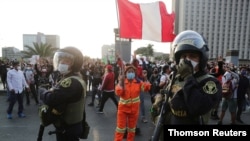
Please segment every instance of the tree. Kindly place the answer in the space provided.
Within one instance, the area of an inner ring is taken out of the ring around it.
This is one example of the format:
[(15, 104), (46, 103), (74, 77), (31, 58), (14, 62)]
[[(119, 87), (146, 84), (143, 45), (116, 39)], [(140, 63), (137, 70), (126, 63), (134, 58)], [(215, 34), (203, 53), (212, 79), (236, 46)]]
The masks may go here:
[(34, 55), (39, 55), (41, 57), (53, 57), (54, 54), (57, 49), (58, 51), (58, 48), (54, 47), (53, 48), (50, 44), (44, 43), (46, 44), (42, 43), (39, 43), (41, 44), (34, 42), (33, 43), (34, 48), (28, 45), (23, 46), (25, 47), (29, 50), (25, 51), (21, 51), (21, 54), (22, 52), (24, 58), (31, 58), (33, 54)]
[(157, 56), (156, 55), (155, 60), (159, 61), (163, 61), (168, 62), (169, 60), (169, 55), (167, 54), (163, 54), (159, 56)]
[(135, 51), (136, 54), (141, 54), (143, 56), (147, 56), (145, 57), (152, 56), (153, 56), (154, 52), (153, 48), (151, 48), (155, 45), (149, 44), (148, 43), (147, 47), (141, 47), (136, 50)]

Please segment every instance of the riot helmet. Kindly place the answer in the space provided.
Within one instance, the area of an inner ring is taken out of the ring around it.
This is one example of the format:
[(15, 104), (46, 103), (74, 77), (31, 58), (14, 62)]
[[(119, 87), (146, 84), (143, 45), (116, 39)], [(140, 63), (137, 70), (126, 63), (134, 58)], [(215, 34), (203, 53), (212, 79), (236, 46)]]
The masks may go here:
[(204, 70), (207, 64), (208, 58), (208, 52), (209, 50), (206, 42), (203, 36), (195, 31), (189, 30), (185, 30), (187, 31), (183, 31), (176, 36), (173, 42), (172, 47), (171, 49), (174, 54), (173, 57), (174, 57), (173, 60), (175, 60), (175, 61), (178, 66), (182, 53), (189, 52), (195, 52), (199, 54), (200, 56), (200, 60), (199, 64), (200, 70)]
[(57, 50), (54, 55), (53, 62), (54, 69), (55, 71), (59, 71), (62, 74), (66, 74), (70, 72), (79, 72), (82, 66), (83, 62), (83, 56), (80, 50), (74, 47), (70, 47), (72, 46), (68, 47), (67, 47)]

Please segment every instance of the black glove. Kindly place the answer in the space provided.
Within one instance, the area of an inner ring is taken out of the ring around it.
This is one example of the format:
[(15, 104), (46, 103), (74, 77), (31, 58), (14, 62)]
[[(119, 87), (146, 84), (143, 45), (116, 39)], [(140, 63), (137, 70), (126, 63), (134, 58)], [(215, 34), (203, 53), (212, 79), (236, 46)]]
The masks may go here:
[(185, 78), (188, 76), (192, 75), (193, 73), (193, 67), (190, 61), (189, 61), (185, 59), (180, 59), (179, 65), (178, 63), (176, 70), (177, 68), (177, 74), (180, 74), (180, 77), (184, 79)]

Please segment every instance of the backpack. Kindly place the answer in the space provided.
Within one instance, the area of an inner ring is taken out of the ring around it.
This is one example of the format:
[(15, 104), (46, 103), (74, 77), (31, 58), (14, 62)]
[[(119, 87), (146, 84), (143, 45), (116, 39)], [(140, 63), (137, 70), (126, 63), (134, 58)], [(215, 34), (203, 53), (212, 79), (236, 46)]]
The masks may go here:
[(223, 84), (222, 85), (222, 97), (224, 98), (228, 98), (226, 99), (230, 98), (233, 92), (233, 89), (231, 80), (229, 80)]

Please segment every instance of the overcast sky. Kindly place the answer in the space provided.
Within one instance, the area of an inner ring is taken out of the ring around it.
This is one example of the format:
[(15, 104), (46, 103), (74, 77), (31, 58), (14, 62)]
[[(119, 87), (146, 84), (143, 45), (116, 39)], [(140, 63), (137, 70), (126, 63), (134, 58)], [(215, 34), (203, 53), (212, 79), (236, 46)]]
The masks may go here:
[[(114, 44), (114, 36), (113, 29), (118, 27), (118, 23), (116, 9), (116, 4), (115, 0), (0, 0), (0, 47), (6, 47), (13, 46), (21, 50), (23, 49), (22, 36), (24, 34), (37, 34), (38, 31), (46, 34), (60, 35), (60, 43), (61, 47), (69, 46), (74, 46), (82, 49), (83, 54), (95, 58), (101, 58), (101, 49), (102, 45), (107, 45)], [(154, 51), (169, 53), (169, 43), (160, 43), (142, 40), (133, 40), (132, 45), (132, 50), (139, 48), (137, 47), (145, 46), (150, 43), (154, 45)], [(171, 12), (171, 0), (162, 0), (166, 5), (168, 11)], [(157, 0), (129, 0), (136, 3), (149, 2), (153, 2)], [(0, 56), (2, 56), (2, 48), (0, 51)]]

